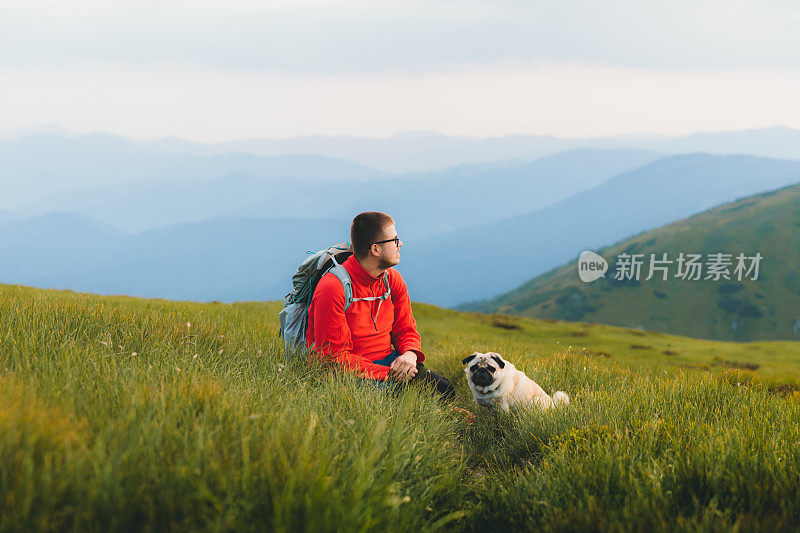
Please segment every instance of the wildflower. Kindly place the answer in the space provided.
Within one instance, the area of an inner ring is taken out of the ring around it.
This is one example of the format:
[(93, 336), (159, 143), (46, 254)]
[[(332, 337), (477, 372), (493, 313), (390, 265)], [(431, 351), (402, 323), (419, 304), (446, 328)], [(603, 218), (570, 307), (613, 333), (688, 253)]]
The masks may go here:
[(220, 349), (218, 353), (218, 355), (222, 355), (223, 351), (224, 351), (224, 349)]
[(191, 322), (188, 322), (187, 320), (187, 329), (190, 329), (191, 327)]
[(140, 355), (136, 352), (133, 352), (132, 351), (131, 356), (137, 356)]
[(175, 368), (177, 372), (180, 372), (181, 370), (177, 365)]
[(198, 357), (198, 354), (194, 354), (193, 356), (193, 360), (194, 359)]

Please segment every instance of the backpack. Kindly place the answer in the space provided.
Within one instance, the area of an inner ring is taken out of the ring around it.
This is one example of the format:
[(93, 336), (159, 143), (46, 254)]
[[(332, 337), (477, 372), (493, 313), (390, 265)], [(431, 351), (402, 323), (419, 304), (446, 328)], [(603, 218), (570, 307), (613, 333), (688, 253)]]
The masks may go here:
[(353, 298), (352, 283), (349, 274), (341, 264), (354, 253), (349, 241), (333, 245), (310, 256), (298, 267), (292, 279), (293, 290), (285, 296), (284, 307), (279, 313), (280, 328), (279, 335), (284, 339), (287, 355), (292, 355), (306, 350), (306, 335), (308, 324), (308, 309), (317, 285), (323, 276), (329, 272), (333, 273), (343, 285), (345, 296), (345, 313), (354, 301), (371, 301), (388, 299), (391, 295), (388, 279), (388, 272), (384, 272), (383, 281), (387, 291), (381, 296)]

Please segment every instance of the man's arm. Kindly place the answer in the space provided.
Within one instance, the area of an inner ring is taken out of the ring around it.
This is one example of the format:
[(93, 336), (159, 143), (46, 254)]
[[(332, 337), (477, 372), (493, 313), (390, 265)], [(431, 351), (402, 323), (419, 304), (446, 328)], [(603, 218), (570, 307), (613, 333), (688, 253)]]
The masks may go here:
[(308, 345), (319, 353), (327, 356), (347, 369), (367, 378), (385, 380), (389, 372), (389, 367), (374, 364), (357, 355), (352, 353), (352, 343), (350, 329), (345, 317), (345, 300), (344, 289), (340, 281), (334, 275), (326, 275), (321, 279), (314, 292), (311, 305), (313, 312), (313, 331), (307, 331)]

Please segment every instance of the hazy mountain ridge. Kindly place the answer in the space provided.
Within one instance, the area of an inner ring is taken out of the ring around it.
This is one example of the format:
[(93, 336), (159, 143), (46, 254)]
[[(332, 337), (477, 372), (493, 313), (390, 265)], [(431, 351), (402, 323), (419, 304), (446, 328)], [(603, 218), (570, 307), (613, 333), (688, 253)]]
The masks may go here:
[[(349, 221), (355, 211), (381, 208), (393, 213), (404, 238), (414, 243), (441, 224), (468, 223), (479, 219), (462, 206), (485, 199), (494, 191), (497, 204), (482, 216), (505, 217), (509, 210), (498, 211), (501, 205), (547, 187), (552, 194), (564, 194), (616, 171), (652, 159), (656, 155), (637, 152), (582, 151), (509, 166), (518, 174), (507, 179), (518, 191), (510, 197), (496, 186), (503, 179), (493, 176), (494, 166), (460, 167), (451, 173), (417, 176), (402, 185), (374, 183), (367, 188), (358, 183), (348, 188), (340, 184), (322, 185), (234, 176), (199, 185), (171, 184), (174, 195), (166, 199), (158, 193), (142, 196), (141, 204), (152, 203), (154, 220), (136, 207), (136, 198), (111, 194), (99, 203), (100, 213), (127, 220), (145, 217), (146, 221), (160, 227), (159, 212), (195, 215), (202, 221), (175, 224), (125, 236), (86, 215), (46, 215), (19, 220), (7, 226), (0, 240), (0, 276), (6, 281), (48, 287), (90, 291), (201, 300), (276, 299), (289, 290), (288, 280), (307, 250), (316, 250), (349, 238)], [(202, 205), (224, 206), (236, 190), (245, 202), (264, 192), (275, 196), (273, 204), (238, 210), (253, 218), (224, 217), (204, 221)], [(291, 214), (304, 214), (328, 219), (297, 221)], [(459, 198), (450, 192), (466, 181), (470, 185), (459, 188), (466, 196)], [(265, 245), (254, 248), (251, 234), (259, 234)], [(548, 172), (563, 176), (561, 180), (547, 180)], [(266, 212), (283, 222), (264, 220)], [(141, 184), (130, 184), (125, 191), (137, 190)], [(547, 194), (538, 194), (539, 202), (546, 203)], [(244, 266), (257, 263), (263, 265), (260, 270)], [(228, 272), (236, 274), (231, 282), (226, 281)], [(430, 190), (451, 194), (442, 198)], [(28, 257), (25, 261), (14, 262), (13, 257)], [(202, 257), (213, 257), (211, 262), (197, 261)], [(232, 264), (227, 257), (238, 258), (239, 264)], [(574, 174), (564, 177), (567, 168)], [(301, 195), (292, 194), (299, 186)], [(51, 247), (48, 240), (58, 240)], [(194, 262), (193, 270), (185, 266)]]
[(603, 149), (633, 149), (674, 154), (694, 152), (704, 152), (720, 155), (743, 154), (769, 158), (800, 159), (800, 131), (784, 127), (770, 127), (726, 132), (700, 132), (678, 137), (630, 136), (568, 139), (547, 135), (512, 135), (491, 137), (449, 136), (434, 132), (401, 132), (389, 138), (378, 138), (309, 136), (286, 139), (251, 139), (222, 143), (209, 144), (193, 143), (175, 139), (144, 141), (142, 145), (157, 151), (173, 152), (222, 153), (233, 150), (269, 155), (281, 153), (315, 153), (343, 158), (389, 172), (414, 172), (435, 170), (462, 164), (475, 164), (499, 160), (532, 159), (580, 148)]
[(764, 159), (745, 156), (715, 156), (704, 153), (663, 158), (638, 169), (621, 174), (592, 189), (528, 214), (434, 238), (405, 250), (403, 271), (416, 299), (439, 305), (453, 305), (486, 298), (511, 290), (532, 277), (559, 266), (585, 249), (592, 249), (680, 219), (726, 201), (800, 182), (800, 162)]
[(12, 141), (0, 142), (0, 185), (7, 192), (0, 200), (2, 208), (13, 209), (63, 191), (150, 181), (199, 183), (238, 173), (279, 178), (304, 178), (319, 182), (334, 179), (365, 181), (383, 178), (389, 174), (347, 161), (313, 154), (264, 156), (254, 154), (229, 152), (222, 154), (203, 155), (187, 154), (165, 154), (149, 151), (124, 138), (106, 134), (93, 134), (72, 139), (54, 135), (35, 135)]
[[(599, 186), (525, 215), (463, 229), (425, 240), (412, 238), (414, 221), (396, 213), (399, 234), (405, 240), (400, 267), (415, 301), (457, 303), (496, 295), (520, 285), (539, 269), (541, 273), (563, 263), (580, 252), (691, 215), (729, 197), (743, 196), (743, 191), (763, 189), (800, 181), (800, 163), (735, 156), (692, 155), (665, 158), (611, 178)], [(180, 224), (132, 235), (120, 233), (83, 216), (71, 219), (63, 215), (51, 221), (58, 229), (36, 233), (30, 228), (45, 225), (46, 217), (3, 226), (0, 241), (0, 280), (11, 283), (109, 293), (201, 300), (279, 299), (289, 290), (289, 278), (306, 253), (348, 239), (350, 215), (322, 220), (225, 217), (203, 222)], [(421, 213), (418, 229), (423, 229), (434, 215)], [(477, 208), (474, 203), (464, 205), (466, 214)]]
[(0, 209), (0, 226), (1, 226), (10, 222), (15, 222), (20, 220), (24, 218), (16, 213), (9, 211)]
[[(132, 232), (186, 222), (192, 223), (223, 216), (241, 216), (261, 218), (348, 218), (361, 211), (382, 210), (393, 214), (401, 223), (407, 239), (418, 240), (433, 235), (522, 213), (554, 202), (597, 184), (622, 171), (637, 167), (656, 158), (659, 154), (630, 150), (577, 150), (532, 161), (459, 166), (445, 171), (397, 176), (389, 179), (366, 182), (336, 180), (323, 183), (318, 179), (241, 175), (232, 175), (202, 183), (170, 182), (138, 183), (65, 193), (27, 209), (34, 212), (70, 209)], [(465, 209), (471, 205), (481, 209)]]
[(341, 237), (340, 229), (348, 224), (347, 220), (251, 219), (224, 218), (195, 224), (183, 224), (132, 235), (111, 232), (90, 218), (71, 215), (57, 219), (57, 224), (47, 224), (48, 217), (38, 217), (0, 228), (0, 278), (3, 282), (51, 288), (68, 288), (78, 291), (205, 301), (261, 300), (282, 298), (289, 290), (293, 271), (306, 257), (305, 250), (325, 248)]
[[(285, 254), (319, 248), (348, 238), (349, 221), (356, 212), (380, 209), (394, 214), (405, 245), (401, 267), (415, 299), (446, 306), (486, 298), (512, 289), (533, 276), (563, 263), (581, 250), (617, 240), (662, 225), (735, 198), (800, 181), (797, 162), (750, 157), (697, 154), (658, 158), (658, 154), (633, 150), (602, 150), (582, 149), (528, 161), (508, 161), (463, 165), (443, 171), (391, 176), (343, 161), (331, 174), (308, 176), (318, 159), (296, 158), (267, 161), (251, 155), (229, 154), (234, 160), (286, 169), (289, 174), (259, 176), (237, 173), (203, 181), (153, 180), (68, 193), (44, 211), (74, 209), (131, 233), (153, 228), (149, 236), (119, 235), (110, 227), (96, 227), (84, 220), (75, 231), (85, 239), (74, 244), (67, 230), (74, 221), (61, 218), (57, 223), (65, 233), (36, 234), (17, 212), (0, 212), (0, 226), (8, 230), (0, 247), (8, 252), (0, 273), (6, 281), (65, 288), (103, 278), (97, 292), (151, 291), (134, 294), (159, 296), (143, 265), (156, 265), (162, 280), (170, 278), (165, 272), (183, 268), (175, 250), (191, 258), (202, 257), (203, 233), (215, 234), (214, 224), (223, 224), (225, 255), (271, 265), (271, 257), (248, 255), (254, 244), (243, 237), (254, 219), (286, 219), (286, 225), (269, 235), (264, 227), (255, 231), (265, 243), (286, 239)], [(199, 262), (185, 290), (159, 285), (171, 297), (226, 300), (281, 297), (300, 253), (280, 269), (246, 272), (224, 291), (213, 288), (225, 278), (223, 269), (204, 278), (201, 273), (204, 263)], [(141, 154), (141, 148), (124, 139), (100, 135), (88, 139), (114, 153)], [(194, 228), (193, 237), (160, 248), (146, 243), (163, 229), (163, 235), (174, 234), (176, 225)], [(305, 216), (338, 221), (328, 228), (325, 221), (304, 220), (305, 234), (294, 233), (292, 220)], [(56, 140), (68, 159), (81, 159), (70, 147), (86, 138)], [(368, 182), (343, 181), (335, 175), (356, 168)], [(135, 269), (137, 284), (116, 284), (113, 275), (124, 278)], [(233, 218), (248, 219), (234, 231), (227, 221)], [(97, 258), (87, 242), (109, 252)], [(200, 176), (212, 176), (217, 170), (211, 165)], [(266, 288), (248, 293), (246, 286)], [(321, 235), (318, 246), (307, 244)], [(51, 246), (47, 239), (60, 240)]]
[[(674, 137), (644, 135), (632, 135), (612, 137), (561, 138), (550, 135), (514, 135), (482, 137), (445, 135), (434, 131), (421, 131), (400, 132), (393, 136), (384, 138), (333, 136), (304, 136), (285, 139), (244, 139), (230, 142), (204, 143), (174, 137), (128, 141), (139, 148), (155, 154), (182, 155), (215, 155), (240, 152), (264, 156), (312, 154), (346, 160), (389, 173), (429, 172), (461, 165), (491, 163), (507, 160), (529, 160), (581, 148), (600, 149), (629, 149), (660, 152), (670, 154), (704, 152), (720, 155), (742, 154), (769, 158), (800, 159), (800, 131), (786, 127), (777, 126), (736, 131), (700, 132)], [(18, 135), (6, 134), (0, 140), (18, 142), (22, 136), (58, 136), (71, 139), (87, 137), (52, 126), (42, 130), (49, 133), (25, 132)], [(94, 134), (120, 138), (108, 134)]]
[[(800, 185), (793, 185), (779, 190), (743, 198), (598, 250), (609, 263), (609, 270), (604, 278), (588, 283), (581, 282), (577, 275), (577, 258), (528, 282), (514, 290), (487, 301), (464, 305), (461, 309), (519, 314), (533, 317), (577, 320), (647, 329), (704, 338), (728, 340), (781, 339), (800, 340), (800, 194)], [(730, 279), (704, 279), (709, 273), (702, 271), (700, 280), (676, 278), (677, 266), (673, 264), (666, 281), (660, 272), (647, 281), (650, 253), (660, 259), (665, 252), (674, 262), (680, 252), (701, 254), (730, 253), (732, 261), (728, 274)], [(617, 280), (615, 259), (623, 252), (644, 254), (645, 262), (639, 280)], [(739, 279), (734, 270), (739, 252), (748, 257), (762, 254), (757, 279), (753, 279), (754, 272)]]

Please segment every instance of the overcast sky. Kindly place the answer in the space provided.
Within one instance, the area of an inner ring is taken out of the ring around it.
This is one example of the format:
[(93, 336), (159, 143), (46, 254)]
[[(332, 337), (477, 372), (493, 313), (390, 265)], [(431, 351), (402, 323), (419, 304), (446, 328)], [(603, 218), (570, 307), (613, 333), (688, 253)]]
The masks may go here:
[(794, 2), (708, 1), (433, 1), (417, 2), (351, 1), (142, 1), (1, 1), (0, 6), (0, 132), (54, 123), (78, 132), (108, 131), (141, 138), (173, 135), (207, 142), (253, 137), (278, 138), (309, 134), (387, 136), (403, 130), (426, 129), (460, 135), (550, 134), (567, 137), (637, 134), (669, 135), (783, 125), (800, 128), (800, 7)]

